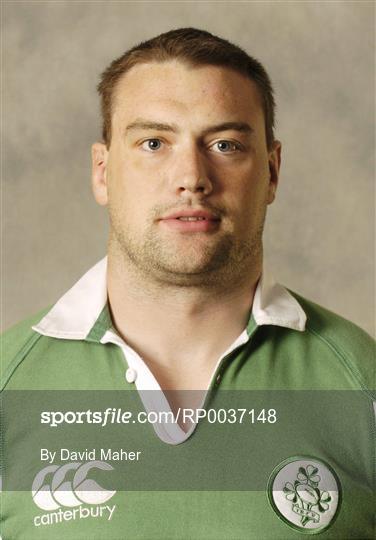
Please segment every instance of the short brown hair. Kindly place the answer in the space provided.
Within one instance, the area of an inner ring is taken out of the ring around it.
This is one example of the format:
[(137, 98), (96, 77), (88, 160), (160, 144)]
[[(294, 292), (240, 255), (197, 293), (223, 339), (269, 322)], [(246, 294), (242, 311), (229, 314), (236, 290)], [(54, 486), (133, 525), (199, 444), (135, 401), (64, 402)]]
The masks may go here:
[(193, 65), (212, 65), (230, 68), (244, 75), (256, 83), (262, 99), (262, 103), (265, 120), (266, 141), (269, 149), (274, 141), (274, 117), (275, 103), (271, 81), (266, 71), (260, 62), (247, 54), (244, 50), (228, 41), (203, 30), (192, 28), (180, 28), (165, 33), (136, 45), (111, 63), (102, 74), (97, 89), (101, 99), (101, 109), (103, 125), (102, 134), (105, 144), (109, 147), (111, 140), (111, 126), (112, 106), (114, 89), (121, 77), (135, 65), (150, 62), (163, 62), (175, 59), (181, 60)]

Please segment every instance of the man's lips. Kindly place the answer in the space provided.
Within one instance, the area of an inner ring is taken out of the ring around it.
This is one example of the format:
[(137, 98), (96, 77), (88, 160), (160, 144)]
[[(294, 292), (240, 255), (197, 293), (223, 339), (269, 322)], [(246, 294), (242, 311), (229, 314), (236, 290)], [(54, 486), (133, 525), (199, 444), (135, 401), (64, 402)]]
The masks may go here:
[(199, 218), (211, 221), (219, 221), (220, 219), (218, 216), (211, 212), (206, 210), (200, 210), (184, 209), (186, 210), (175, 211), (170, 214), (161, 217), (160, 220), (180, 219), (183, 218), (183, 220), (189, 218), (194, 218), (199, 219)]
[(206, 210), (201, 210), (186, 209), (182, 210), (178, 210), (162, 216), (159, 220), (162, 225), (174, 230), (181, 232), (209, 232), (217, 229), (220, 221), (220, 218), (215, 214)]

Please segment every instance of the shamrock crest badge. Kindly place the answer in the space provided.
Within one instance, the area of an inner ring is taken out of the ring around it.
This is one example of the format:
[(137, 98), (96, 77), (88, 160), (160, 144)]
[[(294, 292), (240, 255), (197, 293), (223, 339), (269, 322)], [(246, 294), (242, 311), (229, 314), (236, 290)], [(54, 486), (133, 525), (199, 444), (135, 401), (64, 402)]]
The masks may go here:
[(268, 497), (273, 509), (285, 523), (297, 530), (311, 534), (315, 531), (320, 532), (333, 522), (339, 510), (341, 497), (339, 480), (333, 469), (327, 464), (320, 460), (303, 456), (289, 458), (278, 465), (274, 470), (269, 480), (268, 487)]
[(321, 491), (318, 487), (320, 480), (318, 473), (318, 468), (308, 464), (307, 468), (299, 467), (297, 478), (294, 483), (288, 482), (284, 485), (283, 491), (287, 499), (293, 503), (292, 510), (301, 516), (301, 525), (305, 527), (310, 520), (316, 523), (320, 523), (320, 515), (316, 510), (322, 513), (328, 510), (331, 497), (327, 491)]

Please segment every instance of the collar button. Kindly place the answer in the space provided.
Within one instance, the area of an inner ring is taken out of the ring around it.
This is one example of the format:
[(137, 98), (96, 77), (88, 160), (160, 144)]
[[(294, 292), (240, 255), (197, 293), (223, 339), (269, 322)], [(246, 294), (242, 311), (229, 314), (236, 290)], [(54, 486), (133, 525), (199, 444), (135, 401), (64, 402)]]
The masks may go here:
[(137, 372), (132, 368), (128, 368), (125, 375), (126, 379), (128, 383), (134, 383), (137, 377)]

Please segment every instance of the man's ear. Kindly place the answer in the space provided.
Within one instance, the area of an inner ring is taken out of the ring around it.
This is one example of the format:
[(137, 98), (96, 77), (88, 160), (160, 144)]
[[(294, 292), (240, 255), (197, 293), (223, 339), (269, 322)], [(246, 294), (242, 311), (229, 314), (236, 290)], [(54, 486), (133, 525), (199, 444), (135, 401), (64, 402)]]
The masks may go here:
[(92, 145), (91, 156), (92, 154), (92, 188), (96, 202), (100, 205), (107, 205), (108, 201), (107, 171), (108, 150), (105, 144), (98, 142)]
[(272, 147), (268, 154), (269, 154), (269, 185), (268, 200), (268, 204), (270, 204), (274, 201), (279, 178), (279, 174), (281, 162), (281, 142), (276, 140), (272, 143)]

